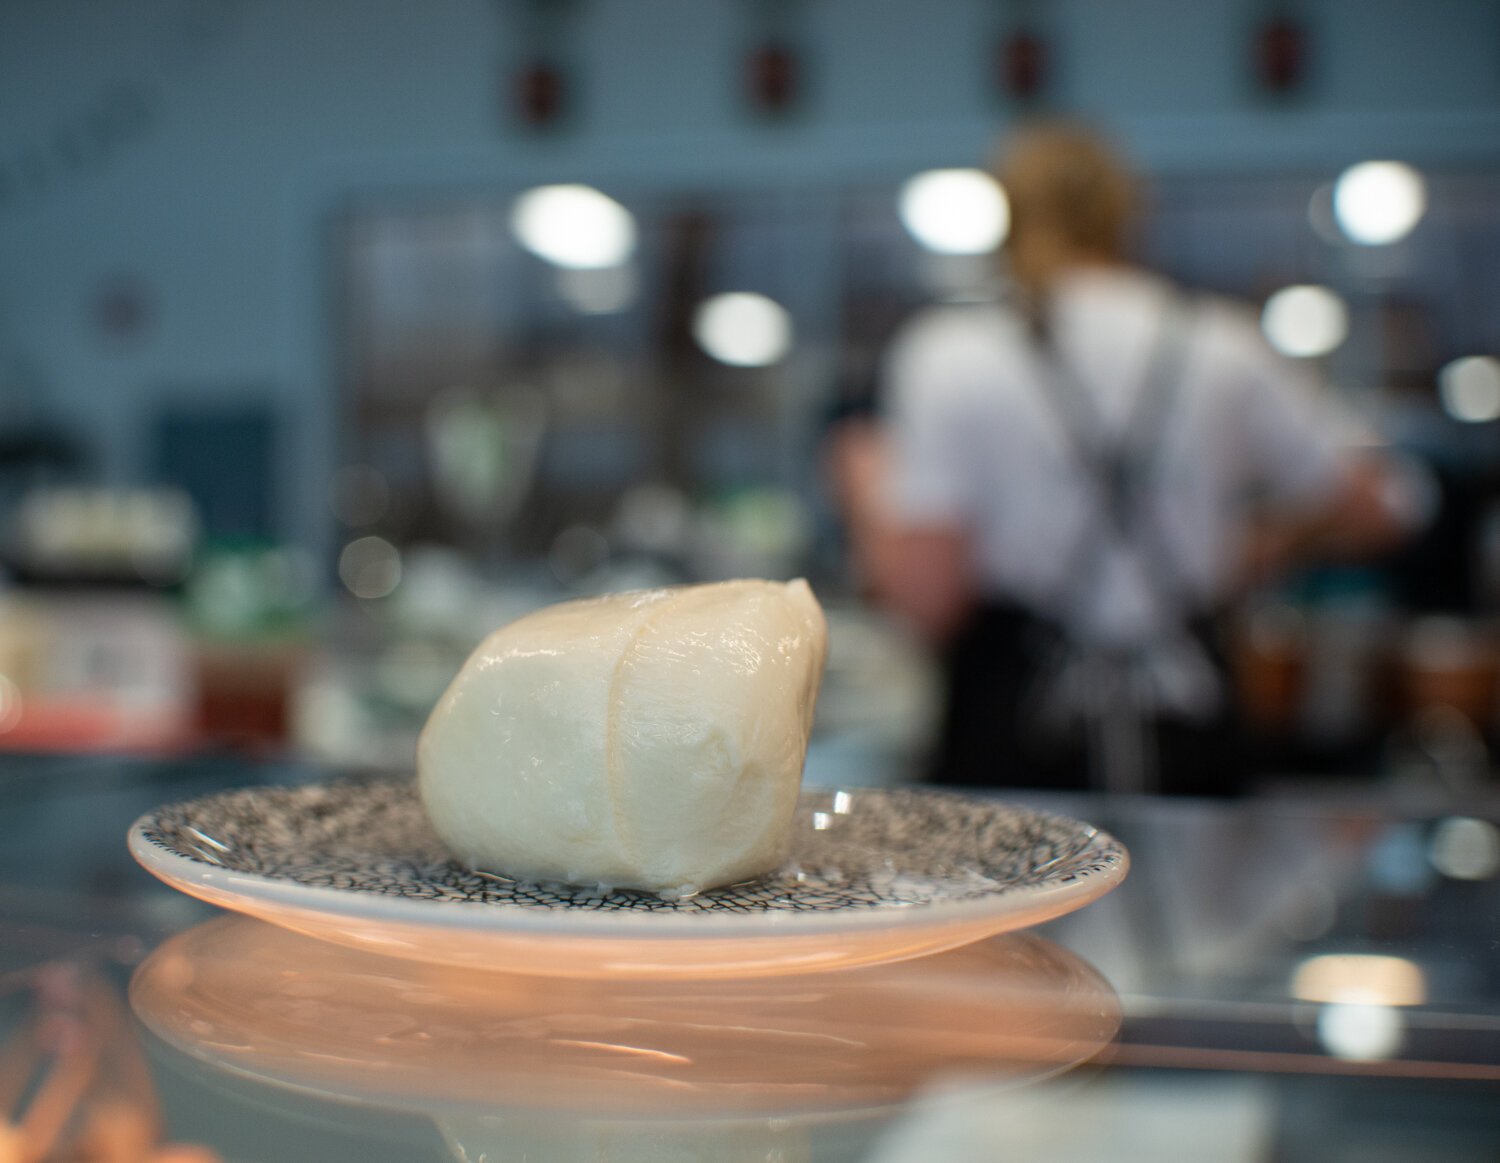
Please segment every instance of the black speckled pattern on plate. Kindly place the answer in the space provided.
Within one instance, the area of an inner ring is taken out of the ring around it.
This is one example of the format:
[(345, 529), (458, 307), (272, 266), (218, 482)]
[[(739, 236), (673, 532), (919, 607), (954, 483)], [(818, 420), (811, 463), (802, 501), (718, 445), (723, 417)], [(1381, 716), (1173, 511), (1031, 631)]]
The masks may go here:
[(790, 861), (778, 871), (758, 880), (674, 900), (638, 891), (521, 883), (466, 868), (450, 860), (428, 824), (411, 779), (352, 778), (314, 786), (253, 788), (226, 792), (158, 809), (142, 822), (146, 842), (192, 861), (312, 888), (538, 910), (712, 914), (899, 908), (976, 899), (1109, 873), (1124, 861), (1124, 852), (1114, 841), (1079, 822), (994, 801), (929, 790), (805, 791), (799, 807)]

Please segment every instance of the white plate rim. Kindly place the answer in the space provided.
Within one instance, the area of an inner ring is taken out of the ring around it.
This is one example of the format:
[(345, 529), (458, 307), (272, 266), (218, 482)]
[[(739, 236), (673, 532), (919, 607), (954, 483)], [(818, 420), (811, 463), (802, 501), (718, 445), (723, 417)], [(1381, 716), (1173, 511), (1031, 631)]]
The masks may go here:
[[(175, 805), (164, 804), (141, 815), (128, 832), (128, 851), (145, 870), (172, 887), (225, 908), (253, 912), (240, 902), (251, 901), (280, 908), (335, 916), (341, 920), (386, 923), (489, 936), (543, 936), (580, 939), (672, 939), (697, 941), (778, 935), (802, 937), (884, 929), (939, 927), (1028, 915), (1025, 925), (1036, 924), (1085, 906), (1117, 887), (1129, 872), (1130, 858), (1125, 846), (1105, 830), (1067, 816), (998, 799), (933, 788), (909, 788), (921, 794), (969, 798), (974, 803), (1076, 828), (1086, 845), (1077, 855), (1094, 854), (1099, 865), (1075, 872), (1070, 880), (1007, 887), (985, 895), (956, 901), (827, 911), (774, 910), (761, 913), (614, 913), (585, 910), (534, 910), (505, 905), (395, 897), (353, 890), (304, 885), (272, 877), (226, 869), (170, 851), (146, 837), (157, 814)], [(871, 795), (883, 788), (805, 788), (819, 794)]]

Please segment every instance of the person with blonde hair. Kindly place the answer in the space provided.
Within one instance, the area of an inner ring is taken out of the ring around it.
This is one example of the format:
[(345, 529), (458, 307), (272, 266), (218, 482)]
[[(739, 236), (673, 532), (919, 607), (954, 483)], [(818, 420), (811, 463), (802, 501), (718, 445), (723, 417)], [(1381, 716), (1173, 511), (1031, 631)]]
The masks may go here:
[(1384, 464), (1368, 449), (1355, 453), (1353, 434), (1302, 371), (1273, 354), (1243, 307), (1187, 293), (1129, 260), (1139, 200), (1138, 185), (1110, 144), (1085, 127), (1057, 122), (1027, 126), (1010, 135), (994, 167), (1012, 208), (1004, 256), (1012, 292), (999, 303), (937, 306), (921, 312), (898, 333), (883, 363), (883, 422), (840, 432), (833, 442), (833, 469), (860, 571), (871, 592), (943, 652), (948, 682), (947, 712), (932, 777), (954, 784), (1092, 787), (1227, 795), (1243, 789), (1233, 744), (1233, 706), (1218, 638), (1221, 613), (1242, 589), (1315, 554), (1363, 554), (1395, 543), (1403, 528)]

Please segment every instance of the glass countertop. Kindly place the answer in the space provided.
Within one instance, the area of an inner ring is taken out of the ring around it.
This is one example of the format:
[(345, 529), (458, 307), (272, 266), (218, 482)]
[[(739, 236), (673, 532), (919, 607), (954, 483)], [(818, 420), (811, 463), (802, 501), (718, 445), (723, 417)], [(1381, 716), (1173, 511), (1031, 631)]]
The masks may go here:
[(574, 980), (426, 965), (337, 946), (214, 909), (161, 885), (129, 860), (123, 836), (136, 816), (162, 803), (240, 785), (318, 781), (331, 774), (306, 765), (197, 757), (159, 761), (55, 757), (0, 760), (0, 1034), (0, 1093), (10, 1117), (34, 1112), (69, 1061), (88, 1063), (57, 1158), (81, 1157), (87, 1141), (142, 1135), (185, 1146), (159, 1160), (856, 1160), (895, 1163), (996, 1159), (1494, 1160), (1500, 1145), (1500, 799), (1463, 802), (1357, 791), (1224, 802), (1015, 793), (1010, 798), (1091, 822), (1115, 834), (1132, 852), (1131, 876), (1106, 898), (1043, 926), (915, 960), (821, 974), (696, 982)]

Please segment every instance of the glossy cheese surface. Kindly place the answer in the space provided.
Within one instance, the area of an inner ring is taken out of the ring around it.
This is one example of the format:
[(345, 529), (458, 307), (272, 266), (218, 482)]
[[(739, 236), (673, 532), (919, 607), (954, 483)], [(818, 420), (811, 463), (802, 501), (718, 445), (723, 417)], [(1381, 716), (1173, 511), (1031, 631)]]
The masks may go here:
[(435, 829), (456, 857), (472, 867), (518, 879), (682, 892), (750, 879), (779, 865), (796, 802), (826, 649), (826, 620), (807, 583), (748, 580), (619, 594), (550, 606), (495, 631), (472, 655), (436, 706), (419, 741), (418, 772), (422, 800)]

